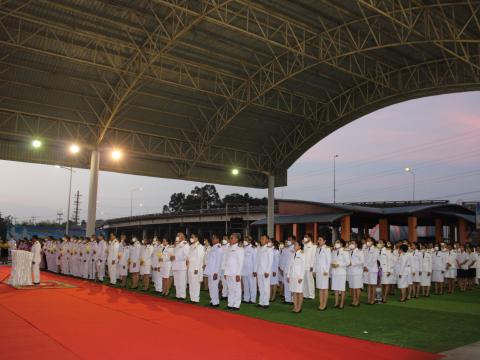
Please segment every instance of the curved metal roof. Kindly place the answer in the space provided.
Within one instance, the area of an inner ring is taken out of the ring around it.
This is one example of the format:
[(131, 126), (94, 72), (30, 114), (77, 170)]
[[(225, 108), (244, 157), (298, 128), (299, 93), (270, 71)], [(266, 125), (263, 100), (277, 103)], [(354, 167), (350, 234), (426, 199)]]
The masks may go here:
[[(0, 159), (89, 167), (87, 150), (75, 158), (69, 157), (63, 148), (74, 140), (86, 148), (99, 148), (103, 153), (112, 148), (122, 148), (126, 158), (116, 164), (103, 154), (100, 168), (109, 171), (258, 187), (266, 187), (266, 174), (275, 174), (277, 186), (286, 184), (287, 169), (316, 142), (350, 121), (384, 106), (421, 96), (480, 89), (480, 1), (408, 0), (349, 0), (339, 1), (317, 0), (276, 1), (216, 0), (190, 1), (168, 0), (0, 0)], [(44, 139), (44, 150), (35, 152), (25, 144), (33, 137)], [(241, 169), (240, 176), (232, 177), (229, 170), (234, 167)]]

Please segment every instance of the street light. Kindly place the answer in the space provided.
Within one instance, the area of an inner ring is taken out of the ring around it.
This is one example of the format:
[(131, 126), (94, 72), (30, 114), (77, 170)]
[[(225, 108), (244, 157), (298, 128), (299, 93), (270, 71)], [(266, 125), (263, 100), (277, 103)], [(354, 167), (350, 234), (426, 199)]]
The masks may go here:
[(407, 167), (406, 166), (405, 171), (412, 174), (413, 189), (412, 190), (412, 198), (414, 202), (415, 200), (415, 185), (416, 181), (415, 177), (415, 173), (413, 169), (409, 167)]
[(67, 236), (69, 233), (70, 210), (71, 204), (71, 200), (72, 180), (72, 175), (75, 171), (71, 168), (73, 167), (67, 167), (56, 165), (55, 167), (57, 168), (66, 170), (70, 172), (69, 183), (69, 187), (68, 200), (67, 215), (66, 228), (65, 232)]
[(237, 175), (239, 174), (239, 170), (237, 168), (233, 168), (235, 169), (232, 169), (232, 175), (236, 176)]
[(333, 158), (333, 194), (333, 203), (336, 203), (336, 158), (340, 157), (339, 156), (338, 154), (335, 154)]
[(135, 188), (131, 190), (130, 191), (130, 217), (133, 217), (133, 193), (136, 191), (143, 191), (143, 188), (141, 187), (137, 188)]

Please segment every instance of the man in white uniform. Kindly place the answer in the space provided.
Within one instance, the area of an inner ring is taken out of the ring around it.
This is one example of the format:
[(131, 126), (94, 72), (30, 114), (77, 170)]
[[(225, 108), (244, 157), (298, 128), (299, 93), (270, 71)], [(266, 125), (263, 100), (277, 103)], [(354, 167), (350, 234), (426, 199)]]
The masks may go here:
[(240, 239), (240, 235), (234, 232), (230, 237), (230, 242), (225, 255), (225, 265), (224, 276), (227, 281), (228, 291), (228, 310), (237, 311), (240, 309), (241, 299), (241, 274), (243, 266), (244, 256), (244, 252), (243, 248), (239, 247), (238, 243)]
[(305, 268), (305, 276), (303, 284), (304, 284), (303, 291), (305, 298), (314, 299), (315, 297), (315, 287), (313, 275), (313, 270), (315, 260), (316, 246), (312, 242), (312, 238), (310, 234), (306, 234), (303, 240), (304, 244)]
[(33, 254), (32, 264), (33, 280), (34, 285), (39, 285), (40, 283), (40, 273), (41, 251), (41, 246), (39, 241), (37, 237), (33, 235), (32, 239), (33, 243), (31, 250)]
[(171, 257), (173, 274), (176, 293), (176, 298), (184, 300), (186, 299), (187, 265), (187, 259), (189, 251), (189, 245), (186, 240), (184, 233), (180, 232), (177, 234), (175, 247), (173, 251), (173, 255)]
[(219, 281), (223, 259), (224, 252), (219, 242), (220, 241), (217, 235), (212, 235), (212, 245), (211, 249), (208, 253), (206, 262), (205, 273), (208, 277), (208, 284), (210, 297), (211, 299), (210, 306), (215, 307), (219, 307)]
[(373, 242), (371, 238), (368, 238), (364, 250), (364, 282), (367, 286), (367, 300), (368, 304), (374, 304), (375, 302), (376, 291), (378, 271), (378, 266), (379, 252), (377, 248), (373, 246)]
[(224, 275), (225, 265), (225, 259), (226, 259), (225, 255), (229, 245), (228, 242), (228, 236), (224, 236), (222, 242), (223, 260), (221, 268), (221, 273), (222, 293), (222, 299), (226, 299), (228, 296), (228, 285), (226, 279)]
[(105, 272), (105, 268), (107, 256), (107, 245), (105, 239), (103, 235), (99, 235), (99, 241), (97, 247), (97, 267), (96, 271), (97, 273), (97, 277), (100, 282), (104, 281)]
[(270, 290), (270, 284), (271, 272), (273, 260), (273, 249), (267, 246), (269, 239), (267, 235), (262, 235), (260, 241), (261, 246), (257, 251), (254, 276), (256, 277), (258, 282), (259, 295), (259, 302), (258, 306), (264, 308), (269, 308)]
[(284, 279), (284, 303), (292, 304), (293, 302), (292, 296), (289, 284), (287, 284), (286, 280), (288, 276), (288, 272), (290, 264), (294, 257), (295, 253), (295, 249), (294, 249), (296, 241), (296, 237), (293, 235), (289, 236), (286, 242), (286, 246), (282, 250), (279, 263), (279, 267), (281, 272)]
[(192, 234), (190, 240), (190, 245), (188, 253), (187, 261), (188, 269), (188, 279), (190, 299), (192, 303), (199, 303), (200, 299), (200, 284), (203, 278), (204, 249), (203, 245), (200, 244), (198, 238), (197, 234)]
[(109, 274), (110, 282), (111, 284), (115, 285), (117, 280), (117, 268), (119, 248), (119, 243), (115, 235), (116, 234), (111, 233), (110, 236), (110, 241), (108, 247), (108, 253), (107, 262)]
[(328, 299), (329, 277), (330, 270), (331, 266), (331, 249), (327, 246), (324, 238), (320, 236), (318, 239), (318, 245), (315, 258), (314, 267), (314, 271), (316, 279), (316, 288), (319, 289), (319, 305), (318, 309), (323, 312), (326, 308)]
[(243, 294), (243, 301), (246, 303), (256, 303), (257, 291), (257, 279), (254, 275), (255, 271), (256, 261), (257, 247), (245, 240), (244, 243), (244, 259), (242, 272)]

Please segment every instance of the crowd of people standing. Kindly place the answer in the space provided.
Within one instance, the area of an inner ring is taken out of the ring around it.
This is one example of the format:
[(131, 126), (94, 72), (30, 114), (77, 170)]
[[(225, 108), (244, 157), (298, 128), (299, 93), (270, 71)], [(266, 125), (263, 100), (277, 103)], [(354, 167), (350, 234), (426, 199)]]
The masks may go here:
[[(219, 307), (221, 298), (227, 299), (227, 309), (234, 311), (240, 310), (241, 303), (254, 303), (265, 309), (280, 295), (285, 303), (293, 304), (292, 311), (300, 314), (304, 298), (315, 299), (318, 293), (319, 311), (325, 311), (328, 306), (329, 291), (334, 291), (334, 307), (343, 310), (348, 287), (352, 307), (361, 306), (360, 297), (362, 291), (366, 292), (367, 304), (386, 303), (395, 289), (400, 290), (400, 302), (430, 296), (431, 292), (437, 295), (453, 293), (457, 283), (461, 291), (467, 291), (480, 283), (480, 247), (474, 248), (468, 244), (425, 244), (400, 241), (396, 243), (368, 238), (358, 241), (335, 240), (330, 247), (322, 236), (315, 239), (308, 233), (299, 241), (294, 235), (281, 242), (262, 235), (258, 242), (249, 236), (242, 238), (237, 232), (222, 238), (214, 234), (210, 239), (201, 239), (195, 233), (188, 238), (180, 231), (174, 241), (156, 238), (139, 240), (122, 235), (118, 238), (112, 232), (106, 240), (102, 235), (83, 238), (65, 236), (61, 239), (47, 238), (40, 241), (36, 236), (32, 240), (34, 283), (39, 281), (39, 268), (41, 264), (49, 271), (66, 275), (103, 282), (107, 277), (111, 284), (149, 291), (152, 282), (155, 291), (165, 296), (169, 296), (172, 286), (178, 299), (187, 299), (187, 292), (192, 303), (200, 303), (201, 287), (209, 292), (210, 306)], [(18, 243), (18, 248), (28, 250), (28, 241)]]

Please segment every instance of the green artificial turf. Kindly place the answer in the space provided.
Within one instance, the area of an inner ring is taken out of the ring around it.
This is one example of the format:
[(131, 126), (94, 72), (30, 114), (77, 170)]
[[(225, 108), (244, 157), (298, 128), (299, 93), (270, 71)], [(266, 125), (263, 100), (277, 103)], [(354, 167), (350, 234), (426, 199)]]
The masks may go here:
[[(305, 300), (302, 313), (296, 314), (291, 312), (291, 305), (283, 304), (280, 298), (267, 309), (263, 309), (251, 304), (242, 304), (239, 314), (274, 322), (291, 325), (324, 332), (352, 337), (437, 353), (475, 342), (480, 340), (480, 288), (476, 289), (461, 294), (458, 290), (453, 294), (447, 294), (440, 296), (432, 295), (428, 298), (421, 298), (402, 303), (398, 301), (398, 296), (391, 296), (387, 304), (366, 305), (364, 298), (360, 307), (355, 308), (347, 306), (342, 310), (334, 309), (332, 296), (329, 301), (329, 308), (324, 312), (317, 311), (318, 304), (317, 300)], [(201, 302), (199, 306), (208, 306), (209, 302), (208, 291), (201, 291)], [(226, 301), (221, 301), (220, 307), (215, 311), (226, 311)], [(153, 296), (162, 296), (155, 292), (152, 283), (149, 292)], [(169, 298), (175, 301), (174, 292), (173, 286)], [(139, 292), (146, 293), (139, 290), (130, 290)], [(346, 305), (349, 300), (347, 296)]]

